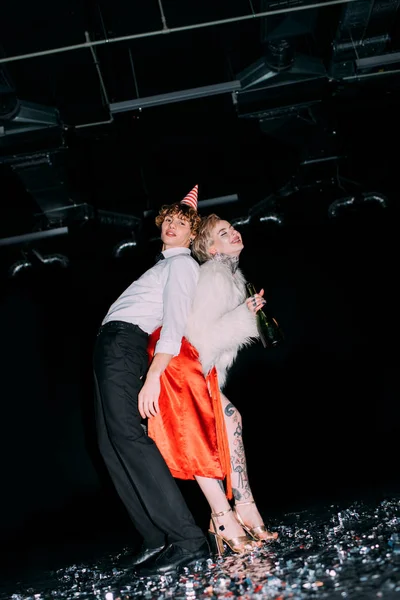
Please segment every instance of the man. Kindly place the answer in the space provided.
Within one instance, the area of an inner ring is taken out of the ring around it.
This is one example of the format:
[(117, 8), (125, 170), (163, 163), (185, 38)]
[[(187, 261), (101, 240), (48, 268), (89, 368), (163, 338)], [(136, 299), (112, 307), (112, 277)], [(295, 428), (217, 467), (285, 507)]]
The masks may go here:
[[(138, 574), (148, 576), (173, 572), (195, 561), (209, 558), (209, 546), (201, 529), (196, 525), (179, 489), (156, 445), (145, 433), (141, 423), (141, 414), (149, 417), (157, 413), (160, 390), (160, 377), (172, 358), (179, 354), (182, 339), (198, 280), (199, 266), (191, 256), (189, 246), (197, 233), (200, 223), (197, 207), (198, 185), (181, 202), (162, 207), (155, 223), (161, 228), (162, 252), (159, 261), (128, 287), (110, 307), (102, 323), (94, 349), (94, 370), (96, 393), (96, 420), (100, 450), (116, 489), (135, 527), (143, 538), (142, 548), (131, 562)], [(149, 368), (147, 351), (148, 335), (162, 325), (162, 332)]]

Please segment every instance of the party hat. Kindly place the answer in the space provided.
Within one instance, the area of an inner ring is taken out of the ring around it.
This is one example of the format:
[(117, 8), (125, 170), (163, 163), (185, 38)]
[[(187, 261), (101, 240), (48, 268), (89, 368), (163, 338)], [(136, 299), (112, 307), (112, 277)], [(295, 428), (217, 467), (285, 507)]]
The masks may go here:
[(197, 211), (198, 195), (198, 185), (196, 185), (185, 197), (185, 198), (181, 200), (180, 204), (185, 204)]

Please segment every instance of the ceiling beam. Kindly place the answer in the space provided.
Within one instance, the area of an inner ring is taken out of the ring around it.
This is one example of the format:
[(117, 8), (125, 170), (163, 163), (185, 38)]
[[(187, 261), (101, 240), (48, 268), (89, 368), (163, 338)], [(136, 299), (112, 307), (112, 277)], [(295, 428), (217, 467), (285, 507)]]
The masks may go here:
[(140, 98), (112, 103), (109, 107), (111, 114), (119, 113), (173, 103), (217, 95), (225, 93), (232, 93), (241, 89), (241, 82), (235, 79), (234, 81), (183, 90)]

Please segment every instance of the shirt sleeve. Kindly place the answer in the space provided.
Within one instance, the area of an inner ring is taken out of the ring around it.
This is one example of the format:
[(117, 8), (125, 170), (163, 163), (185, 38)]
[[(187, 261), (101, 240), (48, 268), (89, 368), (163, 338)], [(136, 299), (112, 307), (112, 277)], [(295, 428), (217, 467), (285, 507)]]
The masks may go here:
[(163, 319), (160, 337), (155, 348), (155, 353), (167, 353), (176, 356), (179, 354), (190, 310), (192, 306), (199, 277), (199, 265), (189, 256), (180, 256), (171, 259), (168, 274), (163, 293)]

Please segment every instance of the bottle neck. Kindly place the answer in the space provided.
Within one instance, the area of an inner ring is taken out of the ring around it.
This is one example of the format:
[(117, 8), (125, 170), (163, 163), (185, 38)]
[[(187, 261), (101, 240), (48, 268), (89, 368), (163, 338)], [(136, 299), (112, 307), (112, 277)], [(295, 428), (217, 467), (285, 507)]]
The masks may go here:
[(255, 288), (253, 284), (249, 282), (246, 282), (246, 288), (247, 296), (250, 297), (256, 294), (256, 292)]

